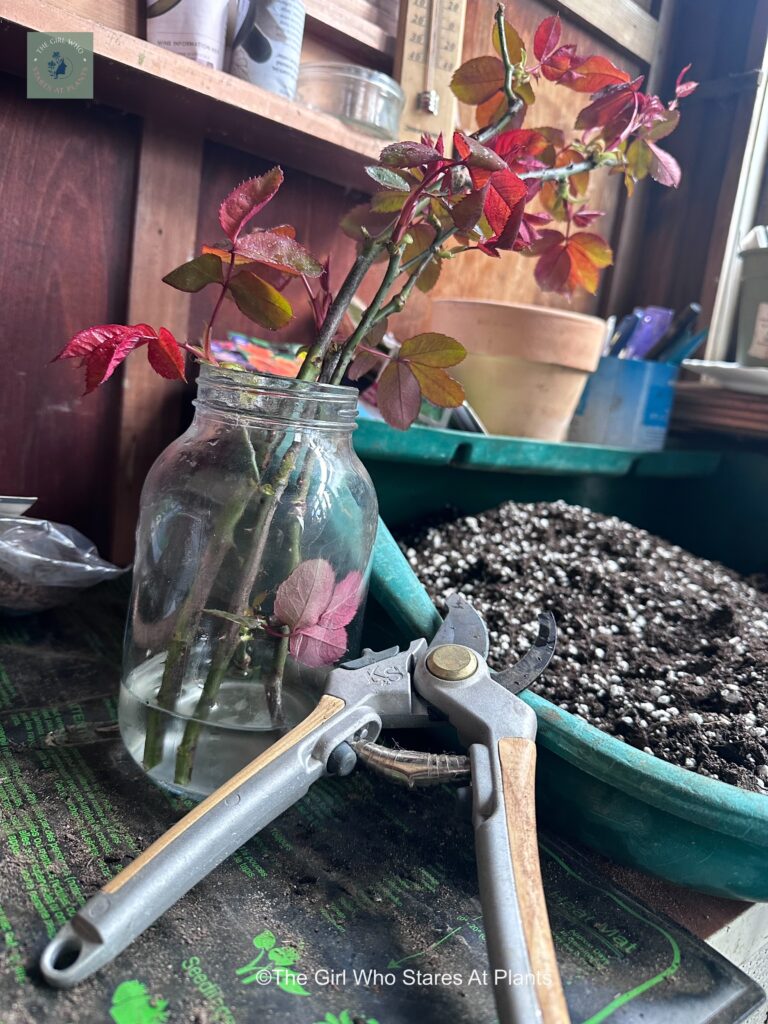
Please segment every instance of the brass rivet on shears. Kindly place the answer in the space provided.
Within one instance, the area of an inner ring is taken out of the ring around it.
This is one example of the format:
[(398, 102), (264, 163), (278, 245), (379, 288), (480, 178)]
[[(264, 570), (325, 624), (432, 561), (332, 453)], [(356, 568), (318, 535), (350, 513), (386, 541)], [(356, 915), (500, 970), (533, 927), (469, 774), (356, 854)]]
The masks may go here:
[(448, 644), (438, 647), (430, 652), (426, 660), (427, 669), (435, 676), (443, 680), (456, 681), (465, 679), (474, 674), (478, 666), (477, 657), (471, 649), (462, 645)]

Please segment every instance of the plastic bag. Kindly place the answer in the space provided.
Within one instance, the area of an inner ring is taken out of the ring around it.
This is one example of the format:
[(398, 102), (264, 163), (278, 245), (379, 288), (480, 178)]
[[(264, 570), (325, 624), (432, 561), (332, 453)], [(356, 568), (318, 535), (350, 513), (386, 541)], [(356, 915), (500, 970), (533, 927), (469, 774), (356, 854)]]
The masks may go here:
[(77, 591), (115, 577), (126, 571), (100, 558), (94, 544), (74, 528), (44, 520), (0, 515), (0, 611), (21, 612), (38, 612), (63, 604), (74, 597)]

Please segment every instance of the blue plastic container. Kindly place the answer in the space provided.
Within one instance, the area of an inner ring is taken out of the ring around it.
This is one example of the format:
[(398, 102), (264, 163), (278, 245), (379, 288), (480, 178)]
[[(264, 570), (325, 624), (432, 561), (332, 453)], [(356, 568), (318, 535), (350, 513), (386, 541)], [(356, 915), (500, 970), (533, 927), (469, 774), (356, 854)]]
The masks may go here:
[(607, 356), (601, 359), (597, 370), (588, 380), (570, 427), (569, 440), (573, 442), (606, 445), (640, 451), (658, 451), (664, 447), (674, 396), (674, 384), (679, 372), (679, 367), (668, 364)]

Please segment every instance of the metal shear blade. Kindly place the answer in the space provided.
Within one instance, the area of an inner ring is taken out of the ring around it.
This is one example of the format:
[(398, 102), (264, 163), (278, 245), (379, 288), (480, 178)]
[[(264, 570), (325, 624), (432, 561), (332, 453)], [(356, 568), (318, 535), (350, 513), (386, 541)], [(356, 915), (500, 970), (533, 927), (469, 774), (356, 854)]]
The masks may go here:
[(452, 594), (446, 600), (448, 612), (443, 622), (430, 644), (430, 650), (442, 645), (453, 644), (467, 647), (487, 659), (489, 648), (489, 639), (485, 623), (479, 614), (465, 598), (458, 594)]
[[(500, 671), (491, 673), (493, 679), (515, 695), (530, 686), (547, 667), (555, 651), (557, 636), (556, 620), (551, 611), (539, 614), (539, 633), (532, 646), (518, 662)], [(454, 593), (447, 598), (448, 613), (442, 625), (430, 643), (429, 650), (448, 644), (461, 645), (472, 649), (485, 659), (488, 655), (489, 641), (487, 628), (481, 616), (464, 597)]]
[(555, 650), (557, 637), (556, 619), (551, 611), (539, 614), (539, 631), (535, 642), (518, 662), (498, 672), (491, 672), (492, 678), (512, 693), (517, 694), (532, 684), (545, 670), (552, 658)]

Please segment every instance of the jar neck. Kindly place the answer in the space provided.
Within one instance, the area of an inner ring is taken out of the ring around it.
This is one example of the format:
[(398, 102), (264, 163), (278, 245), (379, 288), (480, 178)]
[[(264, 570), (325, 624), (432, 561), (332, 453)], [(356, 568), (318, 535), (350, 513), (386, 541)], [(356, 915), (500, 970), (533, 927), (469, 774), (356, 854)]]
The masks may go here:
[(273, 426), (285, 429), (309, 429), (332, 433), (349, 434), (355, 427), (358, 393), (355, 388), (309, 382), (257, 373), (247, 369), (202, 364), (198, 381), (196, 405), (199, 412), (212, 413), (238, 421), (249, 420), (256, 426)]

